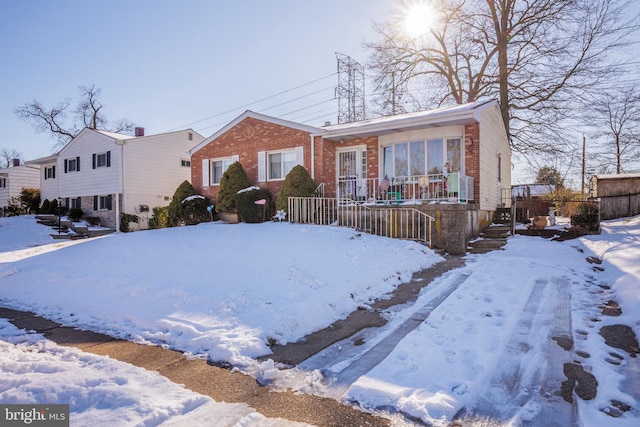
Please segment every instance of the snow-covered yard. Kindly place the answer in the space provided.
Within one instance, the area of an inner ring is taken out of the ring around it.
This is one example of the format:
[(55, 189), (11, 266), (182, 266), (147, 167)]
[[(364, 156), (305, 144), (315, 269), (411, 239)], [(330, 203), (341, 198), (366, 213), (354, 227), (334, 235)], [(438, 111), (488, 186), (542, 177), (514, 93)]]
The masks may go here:
[[(250, 373), (262, 375), (272, 364), (255, 362), (255, 358), (269, 353), (268, 341), (292, 342), (328, 325), (410, 279), (413, 272), (432, 266), (440, 257), (420, 244), (371, 236), (348, 229), (276, 223), (257, 225), (212, 223), (189, 227), (112, 235), (95, 239), (61, 243), (51, 241), (48, 228), (38, 225), (32, 217), (0, 218), (0, 306), (29, 310), (59, 322), (139, 342), (154, 343), (215, 360), (224, 360)], [(429, 303), (445, 289), (453, 289), (420, 326), (407, 335), (382, 362), (351, 385), (343, 398), (371, 408), (394, 408), (431, 424), (446, 425), (455, 417), (486, 416), (497, 425), (540, 420), (558, 408), (570, 407), (552, 388), (566, 380), (561, 370), (565, 363), (581, 366), (598, 380), (597, 395), (588, 401), (575, 396), (579, 425), (636, 425), (640, 422), (638, 362), (625, 351), (607, 346), (598, 331), (604, 326), (624, 324), (640, 335), (640, 218), (605, 222), (602, 234), (564, 242), (521, 236), (511, 237), (504, 251), (468, 256), (465, 266), (441, 277), (423, 291), (415, 305), (386, 312), (390, 328)], [(162, 421), (195, 413), (195, 407), (212, 412), (216, 403), (142, 370), (70, 349), (63, 349), (4, 323), (0, 324), (0, 344), (8, 350), (0, 355), (0, 403), (72, 403), (72, 417), (94, 416), (98, 412), (126, 413), (128, 423), (136, 424), (148, 419)], [(72, 361), (73, 377), (109, 384), (88, 398), (79, 385), (46, 378), (64, 361)], [(338, 374), (350, 360), (309, 375), (314, 379), (313, 392), (323, 394), (332, 374)], [(92, 403), (133, 383), (136, 390), (146, 390), (138, 400), (125, 392), (110, 409)], [(293, 383), (290, 369), (272, 369), (267, 376), (275, 383), (309, 391), (309, 387)], [(613, 299), (623, 308), (621, 316), (602, 316), (599, 306)], [(573, 347), (567, 352), (553, 339), (572, 339)], [(238, 417), (261, 417), (243, 407)], [(7, 380), (18, 375), (23, 379), (21, 388)], [(52, 382), (60, 388), (51, 393)]]

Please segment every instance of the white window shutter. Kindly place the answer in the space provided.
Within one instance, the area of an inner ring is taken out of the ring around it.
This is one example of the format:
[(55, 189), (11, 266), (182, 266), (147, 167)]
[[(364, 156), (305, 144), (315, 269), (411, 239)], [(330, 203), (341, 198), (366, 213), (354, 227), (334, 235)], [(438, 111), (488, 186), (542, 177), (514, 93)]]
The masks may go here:
[(202, 183), (203, 187), (210, 186), (210, 160), (208, 159), (203, 159), (202, 162)]
[(235, 162), (239, 161), (239, 155), (232, 155), (231, 157), (231, 161), (232, 163)]
[(295, 148), (296, 162), (297, 165), (301, 165), (304, 166), (304, 148), (303, 146), (299, 146)]
[(265, 182), (266, 180), (266, 153), (265, 151), (262, 151), (258, 152), (258, 181), (261, 182)]

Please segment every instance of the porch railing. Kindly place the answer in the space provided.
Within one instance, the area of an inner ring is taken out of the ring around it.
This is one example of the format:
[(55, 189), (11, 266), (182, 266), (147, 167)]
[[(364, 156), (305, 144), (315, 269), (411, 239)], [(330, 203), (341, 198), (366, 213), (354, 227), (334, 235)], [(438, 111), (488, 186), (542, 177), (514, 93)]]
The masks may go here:
[(473, 193), (474, 185), (474, 178), (462, 175), (458, 172), (453, 172), (448, 174), (447, 180), (442, 174), (435, 174), (404, 177), (394, 177), (387, 180), (375, 178), (340, 177), (337, 183), (337, 199), (348, 199), (368, 204), (375, 203), (389, 202), (428, 201), (453, 201), (465, 203), (476, 199)]
[(423, 242), (431, 246), (432, 240), (432, 224), (436, 219), (419, 210), (411, 207), (387, 206), (368, 206), (349, 199), (343, 199), (312, 197), (288, 197), (288, 218), (290, 223), (310, 223), (320, 225), (333, 225), (349, 227), (380, 236), (418, 241)]

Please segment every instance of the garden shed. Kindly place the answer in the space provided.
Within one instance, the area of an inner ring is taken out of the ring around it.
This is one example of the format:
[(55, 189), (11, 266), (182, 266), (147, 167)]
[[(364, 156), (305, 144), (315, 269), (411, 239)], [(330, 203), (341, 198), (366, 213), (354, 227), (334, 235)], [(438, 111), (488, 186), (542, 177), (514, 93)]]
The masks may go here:
[(589, 187), (590, 197), (601, 199), (600, 208), (600, 215), (602, 220), (633, 216), (640, 213), (640, 173), (629, 173), (627, 174), (618, 174), (594, 175), (591, 179)]

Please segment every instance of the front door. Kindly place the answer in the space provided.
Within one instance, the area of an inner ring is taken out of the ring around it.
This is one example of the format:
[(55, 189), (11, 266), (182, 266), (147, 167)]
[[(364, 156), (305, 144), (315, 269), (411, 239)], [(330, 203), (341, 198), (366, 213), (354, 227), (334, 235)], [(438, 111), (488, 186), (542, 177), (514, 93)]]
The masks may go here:
[(366, 186), (366, 147), (358, 147), (337, 151), (337, 173), (338, 191), (337, 198), (348, 198), (356, 200), (366, 198), (367, 191)]

